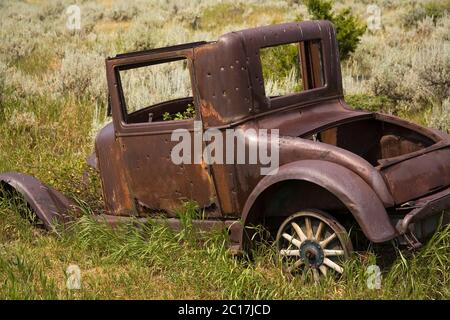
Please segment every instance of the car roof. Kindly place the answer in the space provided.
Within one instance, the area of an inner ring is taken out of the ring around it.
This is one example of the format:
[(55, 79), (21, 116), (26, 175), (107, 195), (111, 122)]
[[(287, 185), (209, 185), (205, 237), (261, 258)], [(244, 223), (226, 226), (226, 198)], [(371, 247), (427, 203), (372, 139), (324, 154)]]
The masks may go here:
[(196, 41), (198, 42), (193, 42), (163, 47), (161, 47), (149, 49), (124, 53), (118, 54), (113, 57), (107, 58), (110, 59), (108, 60), (125, 58), (134, 57), (151, 54), (156, 53), (161, 53), (170, 52), (194, 48), (208, 43), (210, 42), (204, 41)]
[[(282, 108), (333, 97), (342, 96), (342, 88), (339, 57), (334, 27), (329, 21), (314, 21), (294, 22), (253, 28), (227, 33), (219, 37), (218, 41), (194, 48), (194, 66), (198, 90), (201, 102), (202, 118), (206, 126), (220, 126), (240, 121), (269, 112), (273, 112)], [(261, 48), (291, 43), (296, 43), (311, 40), (321, 40), (323, 64), (325, 76), (325, 85), (321, 88), (303, 91), (299, 93), (291, 94), (275, 99), (268, 98), (265, 91), (263, 75), (259, 52)]]

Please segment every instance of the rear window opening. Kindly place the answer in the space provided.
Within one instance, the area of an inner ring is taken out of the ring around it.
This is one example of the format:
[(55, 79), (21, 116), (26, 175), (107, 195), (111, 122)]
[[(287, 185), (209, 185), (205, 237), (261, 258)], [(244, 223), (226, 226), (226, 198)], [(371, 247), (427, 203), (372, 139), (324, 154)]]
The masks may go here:
[(260, 50), (260, 56), (266, 96), (273, 98), (281, 96), (299, 93), (303, 91), (325, 86), (325, 79), (323, 67), (321, 43), (319, 39), (297, 43), (291, 43), (262, 48)]
[(342, 124), (336, 126), (304, 137), (312, 140), (321, 142), (336, 146), (354, 153), (363, 158), (374, 166), (379, 165), (381, 160), (392, 158), (411, 153), (433, 145), (436, 142), (426, 136), (408, 128), (395, 124), (376, 119), (365, 119)]

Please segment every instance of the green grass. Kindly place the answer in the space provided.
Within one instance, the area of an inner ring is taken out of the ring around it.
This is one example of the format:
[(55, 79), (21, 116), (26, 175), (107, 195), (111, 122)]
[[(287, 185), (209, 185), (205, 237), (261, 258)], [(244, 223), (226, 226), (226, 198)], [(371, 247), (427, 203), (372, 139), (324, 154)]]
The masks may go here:
[[(329, 277), (316, 284), (310, 282), (308, 276), (291, 280), (284, 276), (274, 250), (269, 244), (261, 244), (252, 258), (230, 256), (227, 250), (227, 238), (224, 232), (214, 232), (200, 235), (193, 232), (188, 223), (194, 209), (189, 205), (183, 209), (187, 216), (183, 219), (185, 227), (178, 234), (163, 226), (150, 223), (125, 224), (115, 229), (92, 220), (90, 208), (84, 208), (84, 215), (68, 228), (61, 229), (59, 237), (37, 228), (16, 213), (29, 210), (17, 200), (4, 200), (0, 201), (0, 236), (2, 249), (0, 253), (0, 298), (5, 299), (213, 299), (351, 299), (371, 298), (402, 299), (419, 298), (450, 299), (450, 240), (449, 227), (439, 233), (421, 250), (415, 254), (397, 253), (397, 260), (390, 266), (384, 268), (381, 289), (373, 290), (367, 288), (367, 267), (375, 263), (376, 258), (373, 252), (355, 254), (346, 265), (346, 271), (341, 280)], [(73, 264), (78, 265), (81, 271), (81, 290), (68, 290), (66, 286), (66, 268)]]
[[(77, 196), (90, 203), (101, 202), (100, 196), (99, 181), (95, 175), (90, 175), (87, 179), (85, 173), (90, 170), (86, 164), (86, 157), (94, 150), (89, 133), (91, 129), (93, 110), (92, 104), (69, 97), (58, 100), (42, 97), (30, 97), (18, 100), (11, 98), (7, 99), (3, 105), (3, 118), (0, 114), (0, 134), (2, 138), (0, 142), (0, 172), (11, 171), (19, 171), (33, 175), (50, 185), (72, 196)], [(13, 120), (14, 111), (22, 115)]]

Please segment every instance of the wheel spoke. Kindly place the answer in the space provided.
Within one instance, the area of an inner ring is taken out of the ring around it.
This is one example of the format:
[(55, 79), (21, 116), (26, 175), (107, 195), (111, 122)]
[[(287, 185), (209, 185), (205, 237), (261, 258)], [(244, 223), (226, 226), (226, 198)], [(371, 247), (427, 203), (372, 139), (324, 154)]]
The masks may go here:
[(304, 264), (303, 260), (300, 259), (296, 261), (293, 265), (289, 266), (287, 270), (289, 273), (298, 268)]
[(341, 274), (343, 273), (343, 268), (341, 267), (331, 260), (327, 258), (325, 258), (323, 262), (324, 264), (337, 272)]
[(326, 266), (322, 264), (322, 265), (319, 266), (319, 269), (324, 276), (326, 276), (327, 272), (327, 268)]
[(312, 239), (313, 237), (313, 230), (312, 230), (310, 218), (306, 217), (305, 219), (306, 233), (308, 239)]
[(325, 248), (334, 238), (335, 240), (336, 234), (334, 233), (332, 233), (329, 237), (324, 240), (320, 242), (320, 246), (321, 244), (322, 248)]
[(315, 268), (312, 269), (313, 273), (314, 281), (317, 282), (319, 282), (320, 274), (319, 276), (319, 271)]
[(301, 241), (300, 241), (292, 236), (286, 233), (284, 233), (282, 234), (283, 238), (284, 238), (288, 241), (293, 244), (297, 247), (300, 248), (301, 244)]
[(291, 223), (291, 224), (294, 229), (299, 237), (301, 241), (302, 242), (307, 239), (307, 238), (302, 230), (298, 224), (294, 222)]
[(344, 255), (344, 250), (334, 250), (324, 249), (323, 251), (325, 256), (340, 256)]
[(318, 227), (318, 228), (315, 235), (315, 239), (319, 241), (320, 239), (321, 234), (323, 229), (324, 224), (321, 220)]
[(298, 260), (294, 262), (294, 264), (288, 267), (287, 270), (289, 272), (291, 272), (298, 268), (300, 268), (304, 263), (302, 259), (298, 259)]
[(280, 251), (280, 255), (285, 256), (300, 256), (299, 250), (293, 250), (283, 249), (281, 250)]

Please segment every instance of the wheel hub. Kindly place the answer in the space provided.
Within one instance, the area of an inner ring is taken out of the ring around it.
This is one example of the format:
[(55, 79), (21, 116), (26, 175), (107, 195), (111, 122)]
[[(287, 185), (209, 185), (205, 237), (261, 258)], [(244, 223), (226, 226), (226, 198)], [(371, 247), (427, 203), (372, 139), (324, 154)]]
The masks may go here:
[(305, 240), (301, 245), (299, 250), (300, 252), (300, 256), (303, 261), (311, 266), (316, 268), (323, 264), (324, 258), (324, 253), (322, 248), (318, 242), (311, 240)]

